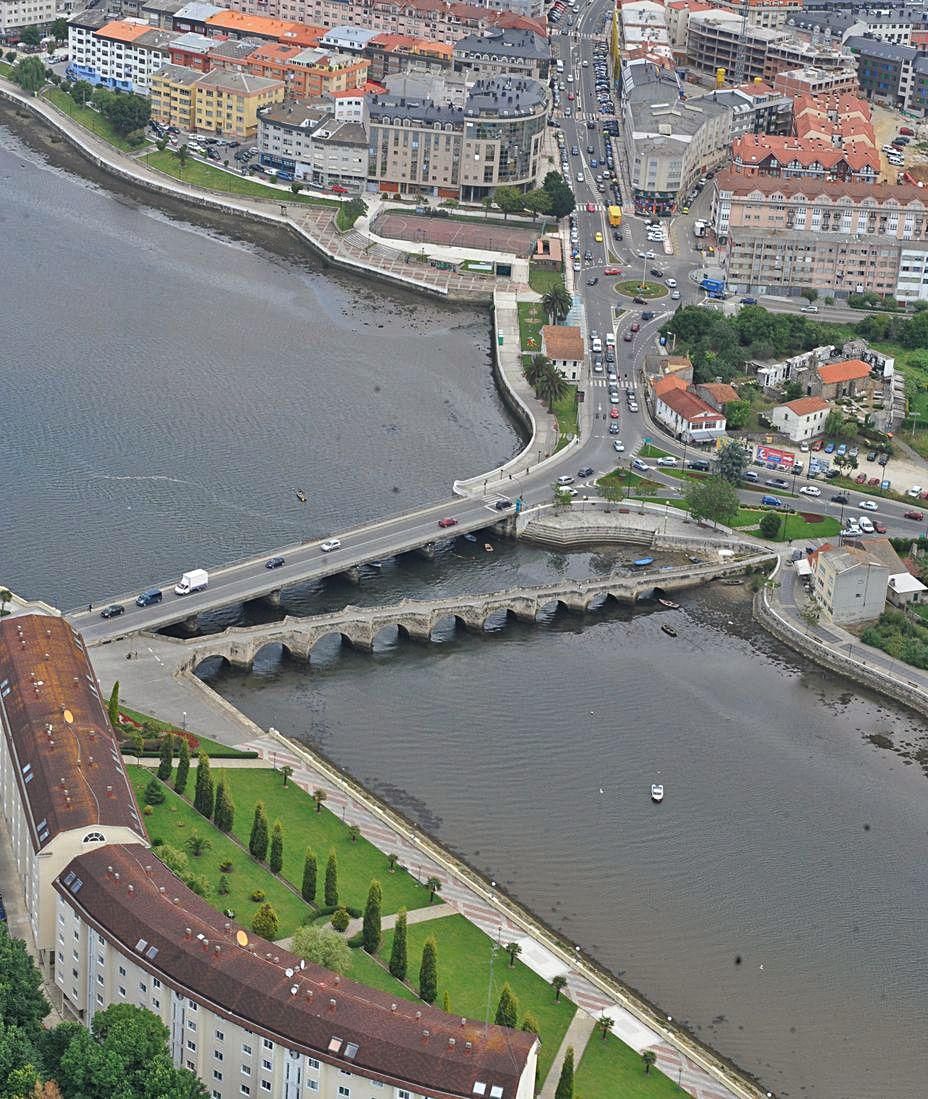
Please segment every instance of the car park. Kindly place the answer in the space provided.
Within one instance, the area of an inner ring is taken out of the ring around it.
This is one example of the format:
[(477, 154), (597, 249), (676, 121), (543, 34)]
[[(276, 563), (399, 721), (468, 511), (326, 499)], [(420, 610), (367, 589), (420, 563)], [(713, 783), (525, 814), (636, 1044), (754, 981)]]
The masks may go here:
[(325, 540), (321, 543), (320, 548), (321, 551), (326, 553), (331, 552), (340, 548), (341, 544), (340, 539), (335, 538)]
[(277, 569), (285, 564), (285, 558), (282, 556), (275, 556), (265, 561), (265, 568), (269, 570)]
[(446, 529), (457, 525), (458, 521), (456, 518), (450, 517), (439, 519), (438, 524), (439, 528)]

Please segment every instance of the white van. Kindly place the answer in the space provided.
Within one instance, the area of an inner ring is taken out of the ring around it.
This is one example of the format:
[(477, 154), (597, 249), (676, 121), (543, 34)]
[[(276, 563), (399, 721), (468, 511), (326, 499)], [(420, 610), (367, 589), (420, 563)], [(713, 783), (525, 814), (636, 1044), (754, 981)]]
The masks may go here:
[(876, 532), (874, 526), (871, 520), (867, 516), (862, 516), (857, 520), (857, 524), (862, 532), (869, 534)]
[(602, 353), (602, 340), (598, 337), (593, 337), (591, 341), (591, 349), (594, 354), (598, 354)]

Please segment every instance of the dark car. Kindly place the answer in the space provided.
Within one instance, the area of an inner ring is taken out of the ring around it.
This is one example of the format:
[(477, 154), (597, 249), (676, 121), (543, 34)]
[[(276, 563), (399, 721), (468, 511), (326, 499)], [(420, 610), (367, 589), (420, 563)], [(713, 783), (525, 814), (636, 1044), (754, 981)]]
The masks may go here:
[(513, 506), (513, 504), (511, 500), (507, 498), (501, 498), (496, 500), (494, 504), (495, 509), (500, 511), (505, 510)]
[(764, 483), (768, 486), (781, 489), (788, 488), (788, 481), (782, 478), (772, 478), (765, 480)]
[(265, 568), (271, 570), (281, 567), (285, 564), (285, 558), (281, 556), (275, 556), (265, 561)]
[(641, 314), (641, 320), (646, 322), (652, 320), (656, 315), (654, 311), (650, 310), (644, 310)]
[(617, 230), (613, 230), (613, 239), (617, 242), (622, 242), (624, 239), (624, 235), (621, 230), (615, 229)]
[(920, 511), (911, 510), (904, 513), (904, 517), (908, 519), (920, 522), (924, 520), (924, 513)]
[(839, 494), (833, 494), (830, 498), (830, 502), (837, 503), (842, 505), (846, 505), (849, 503), (849, 499), (846, 495), (838, 493)]
[(120, 604), (111, 604), (103, 609), (100, 613), (100, 617), (104, 619), (110, 619), (122, 615), (125, 611), (124, 605)]
[(633, 297), (633, 304), (646, 304), (646, 299), (640, 296)]
[(707, 472), (710, 470), (710, 463), (703, 459), (696, 459), (698, 460), (693, 460), (687, 463), (689, 468), (692, 470)]
[(457, 525), (458, 521), (456, 518), (450, 517), (439, 519), (438, 524), (439, 528), (445, 529)]
[(599, 278), (594, 276), (587, 279), (587, 286), (594, 286), (598, 284)]
[(663, 272), (660, 268), (654, 267), (650, 269), (650, 273), (657, 278), (664, 278)]
[(740, 304), (745, 305), (758, 305), (758, 298), (751, 296), (745, 296), (740, 299)]
[(881, 467), (885, 467), (888, 463), (889, 459), (889, 455), (885, 453), (880, 455), (878, 459), (878, 463)]
[(594, 471), (593, 467), (585, 466), (578, 470), (578, 476), (582, 478), (587, 477), (593, 475)]
[(876, 451), (871, 451), (866, 455), (867, 461), (871, 462), (876, 461), (878, 456)]
[(638, 322), (633, 322), (630, 327), (632, 332), (637, 332), (640, 330), (640, 326)]

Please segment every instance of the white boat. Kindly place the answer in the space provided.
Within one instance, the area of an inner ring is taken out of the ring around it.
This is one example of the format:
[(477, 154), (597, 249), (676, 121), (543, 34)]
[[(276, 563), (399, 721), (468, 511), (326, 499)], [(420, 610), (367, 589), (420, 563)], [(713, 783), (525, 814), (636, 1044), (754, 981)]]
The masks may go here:
[(664, 797), (664, 788), (662, 784), (651, 784), (651, 800), (657, 803), (662, 801)]

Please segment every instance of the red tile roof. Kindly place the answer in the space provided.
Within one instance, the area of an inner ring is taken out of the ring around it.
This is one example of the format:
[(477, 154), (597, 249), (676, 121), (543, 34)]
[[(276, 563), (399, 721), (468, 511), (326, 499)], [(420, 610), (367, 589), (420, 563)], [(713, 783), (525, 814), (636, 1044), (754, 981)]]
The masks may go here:
[(18, 783), (35, 851), (41, 850), (63, 831), (105, 826), (130, 828), (142, 838), (144, 833), (94, 672), (81, 640), (65, 619), (50, 616), (22, 615), (0, 621), (0, 721), (12, 762), (13, 780)]
[(111, 845), (74, 859), (55, 882), (55, 889), (82, 918), (138, 964), (177, 991), (240, 1025), (344, 1070), (437, 1099), (474, 1099), (476, 1082), (484, 1082), (487, 1099), (500, 1087), (499, 1099), (515, 1099), (519, 1081), (537, 1040), (532, 1034), (454, 1017), (422, 1002), (409, 1002), (342, 978), (242, 929), (194, 894), (142, 845)]
[(775, 194), (781, 194), (788, 198), (801, 194), (811, 201), (822, 196), (834, 201), (846, 197), (852, 200), (873, 199), (878, 203), (889, 200), (895, 203), (917, 202), (928, 207), (928, 193), (914, 184), (897, 185), (811, 178), (791, 178), (763, 175), (748, 175), (729, 169), (716, 176), (716, 185), (719, 190), (742, 196), (758, 192), (766, 197)]
[(581, 332), (579, 328), (572, 326), (564, 326), (544, 325), (541, 331), (544, 352), (550, 359), (558, 360), (582, 361), (584, 355), (584, 346)]
[(707, 393), (720, 405), (739, 400), (738, 392), (734, 387), (726, 383), (699, 383), (698, 389)]
[(700, 398), (694, 394), (684, 390), (676, 389), (666, 393), (660, 398), (663, 403), (689, 424), (700, 423), (724, 423), (725, 416), (710, 406)]
[(785, 403), (781, 406), (789, 409), (797, 416), (805, 416), (830, 409), (830, 403), (821, 397), (817, 396), (807, 396)]
[(663, 397), (663, 395), (674, 390), (680, 390), (685, 391), (688, 383), (676, 374), (669, 374), (653, 381), (652, 386), (655, 397)]
[(871, 366), (863, 361), (855, 359), (827, 364), (818, 367), (818, 372), (823, 384), (832, 384), (867, 377), (871, 372)]
[(829, 141), (765, 134), (746, 134), (736, 139), (732, 145), (732, 158), (746, 169), (758, 166), (774, 157), (782, 168), (795, 161), (805, 168), (819, 163), (825, 171), (835, 168), (844, 160), (852, 171), (859, 172), (869, 166), (878, 175), (881, 167), (879, 154), (874, 147), (837, 147)]

